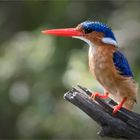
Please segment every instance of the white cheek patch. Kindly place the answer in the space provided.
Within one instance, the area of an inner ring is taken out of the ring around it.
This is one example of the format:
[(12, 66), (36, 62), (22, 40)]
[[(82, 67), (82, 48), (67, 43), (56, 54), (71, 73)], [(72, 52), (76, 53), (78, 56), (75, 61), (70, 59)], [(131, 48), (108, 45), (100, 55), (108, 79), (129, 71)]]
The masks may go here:
[(111, 38), (107, 37), (103, 37), (102, 40), (102, 42), (108, 44), (116, 46), (118, 46), (117, 42)]

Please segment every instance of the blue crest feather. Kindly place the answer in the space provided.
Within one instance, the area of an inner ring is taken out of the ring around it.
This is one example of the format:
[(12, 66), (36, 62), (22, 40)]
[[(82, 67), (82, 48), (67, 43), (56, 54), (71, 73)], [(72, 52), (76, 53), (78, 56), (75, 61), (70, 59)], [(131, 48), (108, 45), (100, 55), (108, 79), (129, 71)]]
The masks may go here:
[(119, 51), (117, 51), (113, 53), (113, 60), (114, 64), (117, 69), (118, 70), (119, 70), (121, 75), (131, 77), (133, 77), (133, 74), (131, 70), (127, 60), (123, 54)]
[(111, 38), (116, 41), (116, 39), (110, 27), (103, 23), (95, 21), (95, 22), (90, 21), (86, 21), (82, 23), (81, 22), (82, 26), (86, 29), (89, 28), (93, 30), (93, 31), (100, 32), (104, 33), (105, 37), (107, 37)]

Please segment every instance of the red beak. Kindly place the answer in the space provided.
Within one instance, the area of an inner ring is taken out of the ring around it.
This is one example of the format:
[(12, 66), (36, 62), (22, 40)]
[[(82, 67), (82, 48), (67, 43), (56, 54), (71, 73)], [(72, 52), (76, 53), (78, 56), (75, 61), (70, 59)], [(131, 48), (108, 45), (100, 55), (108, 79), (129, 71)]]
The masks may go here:
[(77, 30), (75, 29), (77, 28), (66, 28), (64, 29), (58, 29), (44, 30), (41, 32), (44, 34), (50, 34), (58, 36), (65, 36), (69, 37), (76, 36), (81, 36), (82, 34), (83, 33)]

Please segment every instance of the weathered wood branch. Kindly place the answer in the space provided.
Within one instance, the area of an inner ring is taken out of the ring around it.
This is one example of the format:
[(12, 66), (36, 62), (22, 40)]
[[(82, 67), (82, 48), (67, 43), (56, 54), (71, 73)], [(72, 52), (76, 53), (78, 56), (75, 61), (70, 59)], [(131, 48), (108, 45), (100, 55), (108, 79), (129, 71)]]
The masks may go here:
[(140, 114), (135, 113), (131, 111), (129, 111), (123, 108), (118, 112), (117, 112), (115, 116), (112, 116), (113, 106), (117, 104), (112, 100), (108, 101), (102, 99), (98, 97), (95, 97), (95, 100), (91, 99), (90, 96), (92, 94), (90, 90), (79, 85), (77, 87), (73, 88), (64, 95), (64, 98), (82, 110), (87, 114), (100, 125), (101, 125), (101, 129), (99, 133), (100, 136), (107, 136), (120, 138), (139, 139), (140, 139)]

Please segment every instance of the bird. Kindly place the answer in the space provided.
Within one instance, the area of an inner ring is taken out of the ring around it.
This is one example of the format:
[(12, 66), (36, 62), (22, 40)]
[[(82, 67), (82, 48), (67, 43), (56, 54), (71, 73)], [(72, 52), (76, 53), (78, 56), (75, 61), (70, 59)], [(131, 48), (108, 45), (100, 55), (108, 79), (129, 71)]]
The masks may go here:
[(109, 97), (114, 100), (117, 104), (117, 105), (113, 107), (113, 111), (112, 114), (116, 114), (122, 107), (126, 108), (128, 110), (132, 110), (136, 101), (137, 95), (137, 91), (138, 87), (131, 69), (127, 59), (121, 50), (119, 46), (115, 36), (112, 30), (108, 25), (98, 21), (84, 21), (76, 26), (75, 28), (52, 29), (46, 29), (42, 31), (43, 34), (47, 34), (59, 36), (76, 38), (82, 40), (88, 44), (89, 48), (88, 56), (89, 62), (89, 69), (91, 73), (101, 85), (103, 87), (104, 93), (102, 94), (98, 92), (94, 92), (91, 96), (94, 100), (96, 96), (97, 96), (104, 99)]

